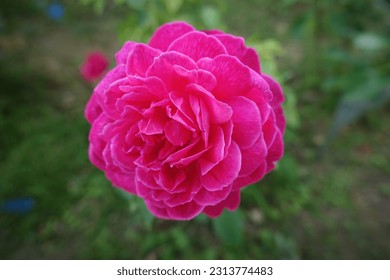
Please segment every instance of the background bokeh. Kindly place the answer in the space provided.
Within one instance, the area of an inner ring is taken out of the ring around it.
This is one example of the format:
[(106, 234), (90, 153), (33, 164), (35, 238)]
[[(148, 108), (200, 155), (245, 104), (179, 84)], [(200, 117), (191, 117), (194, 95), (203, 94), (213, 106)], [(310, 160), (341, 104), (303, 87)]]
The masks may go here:
[[(390, 105), (390, 17), (390, 1), (386, 0), (281, 0), (219, 0), (208, 1), (182, 0), (88, 0), (70, 1), (28, 0), (1, 0), (0, 5), (0, 258), (5, 259), (315, 259), (390, 259)], [(89, 126), (83, 116), (83, 111), (94, 85), (81, 79), (79, 68), (89, 52), (98, 51), (105, 53), (113, 66), (114, 55), (124, 41), (131, 40), (146, 42), (156, 27), (165, 22), (178, 19), (188, 21), (199, 29), (220, 29), (246, 38), (247, 44), (256, 48), (260, 55), (263, 72), (276, 76), (283, 86), (286, 97), (285, 109), (288, 126), (285, 137), (285, 155), (275, 170), (259, 183), (244, 189), (239, 212), (225, 212), (220, 218), (213, 220), (202, 215), (189, 222), (155, 220), (145, 209), (142, 200), (127, 195), (111, 186), (110, 182), (88, 161), (87, 154)]]

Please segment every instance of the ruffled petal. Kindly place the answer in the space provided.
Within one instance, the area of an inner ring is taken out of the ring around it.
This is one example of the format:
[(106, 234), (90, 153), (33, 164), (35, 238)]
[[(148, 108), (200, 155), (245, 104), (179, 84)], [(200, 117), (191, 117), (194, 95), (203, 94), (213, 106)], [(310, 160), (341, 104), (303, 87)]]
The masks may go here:
[(206, 174), (202, 178), (202, 183), (205, 188), (210, 191), (214, 191), (219, 190), (228, 185), (231, 184), (238, 175), (241, 167), (241, 153), (238, 146), (235, 142), (232, 142), (229, 150), (228, 154), (224, 160), (223, 160), (211, 170)]
[(195, 61), (197, 61), (202, 58), (208, 57), (209, 58), (213, 58), (221, 54), (227, 54), (225, 47), (215, 38), (213, 36), (209, 36), (201, 32), (193, 31), (194, 32), (189, 32), (172, 42), (167, 51), (176, 51), (183, 54), (188, 56)]
[(116, 53), (115, 58), (118, 65), (122, 64), (126, 64), (127, 59), (129, 55), (132, 51), (135, 46), (139, 44), (138, 43), (130, 41), (126, 41), (128, 42), (125, 42), (121, 49)]
[(239, 145), (241, 149), (245, 149), (253, 146), (255, 142), (259, 137), (261, 133), (261, 119), (259, 110), (254, 102), (244, 97), (240, 96), (229, 99), (228, 104), (232, 107), (233, 111), (233, 116), (232, 118), (234, 126), (233, 131), (233, 138), (235, 142)]
[(238, 207), (240, 203), (240, 192), (238, 191), (232, 191), (226, 199), (216, 205), (212, 206), (208, 206), (204, 208), (203, 212), (207, 215), (212, 218), (215, 218), (221, 215), (224, 209), (226, 208), (232, 211), (236, 210)]
[(256, 51), (252, 48), (246, 47), (244, 39), (241, 37), (234, 36), (229, 34), (213, 34), (224, 46), (229, 54), (235, 56), (244, 64), (251, 68), (258, 73), (260, 73), (260, 63), (259, 58)]
[(259, 166), (260, 164), (264, 162), (266, 157), (268, 153), (267, 148), (267, 146), (262, 135), (261, 135), (253, 146), (247, 149), (243, 149), (241, 150), (242, 158), (242, 162), (241, 169), (239, 175), (240, 176), (245, 176), (249, 175), (255, 171)]
[(191, 201), (191, 202), (176, 206), (177, 207), (168, 208), (167, 211), (169, 218), (179, 220), (188, 220), (192, 219), (203, 211), (204, 207), (198, 204), (194, 201)]
[(150, 46), (143, 44), (138, 44), (133, 47), (132, 51), (129, 55), (126, 64), (126, 71), (127, 75), (138, 75), (145, 78), (145, 73), (152, 64), (154, 62), (154, 58), (160, 55), (161, 51), (157, 49), (151, 48)]
[(202, 188), (199, 190), (194, 198), (194, 201), (200, 205), (209, 206), (215, 205), (226, 199), (228, 195), (229, 195), (231, 191), (232, 185), (228, 185), (220, 190), (214, 191), (209, 191)]
[(187, 56), (184, 55), (177, 52), (166, 52), (161, 55), (155, 59), (153, 63), (149, 68), (145, 76), (154, 76), (159, 78), (163, 81), (165, 85), (168, 90), (180, 90), (189, 82), (188, 78), (182, 76), (177, 70), (174, 66), (176, 65), (180, 66), (185, 69), (189, 70), (193, 70), (198, 68), (195, 62)]
[(176, 39), (189, 32), (196, 30), (192, 26), (184, 22), (177, 21), (175, 22), (168, 23), (159, 27), (153, 35), (150, 40), (149, 45), (154, 48), (158, 49), (162, 51), (166, 51), (171, 43)]
[(206, 70), (212, 73), (215, 77), (217, 81), (217, 85), (213, 92), (216, 97), (221, 100), (225, 100), (233, 96), (240, 96), (244, 95), (251, 89), (252, 85), (252, 80), (251, 76), (250, 69), (239, 61), (236, 57), (234, 57), (227, 55), (219, 55), (213, 59), (205, 58), (198, 61), (198, 66), (202, 69)]

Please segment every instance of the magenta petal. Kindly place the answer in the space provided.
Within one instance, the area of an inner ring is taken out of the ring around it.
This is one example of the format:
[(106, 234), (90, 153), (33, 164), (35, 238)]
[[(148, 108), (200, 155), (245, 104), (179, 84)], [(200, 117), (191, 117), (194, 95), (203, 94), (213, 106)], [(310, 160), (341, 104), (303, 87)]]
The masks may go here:
[(190, 85), (186, 87), (186, 91), (190, 94), (198, 96), (205, 106), (207, 111), (210, 116), (210, 123), (215, 124), (219, 124), (227, 122), (231, 119), (233, 113), (231, 107), (225, 103), (218, 100), (210, 93), (202, 87), (198, 85), (194, 84), (190, 84)]
[(272, 107), (275, 108), (281, 104), (284, 100), (284, 96), (281, 88), (279, 83), (278, 83), (271, 77), (265, 74), (262, 74), (262, 76), (267, 82), (273, 94), (273, 98), (270, 104), (271, 104)]
[(115, 57), (117, 64), (126, 64), (127, 59), (130, 53), (137, 44), (138, 46), (138, 43), (130, 41), (126, 41), (128, 42), (125, 42), (121, 49), (116, 53)]
[(146, 206), (152, 214), (158, 218), (163, 219), (170, 219), (172, 218), (168, 215), (167, 208), (165, 205), (160, 206), (155, 202), (151, 200), (145, 199), (145, 204)]
[(157, 49), (151, 48), (150, 46), (143, 44), (137, 44), (132, 51), (128, 57), (126, 65), (126, 72), (128, 75), (132, 75), (136, 74), (144, 78), (146, 72), (153, 62), (155, 57), (159, 56), (162, 52)]
[(248, 47), (245, 53), (240, 59), (244, 64), (248, 66), (252, 69), (258, 73), (261, 73), (261, 68), (258, 54), (257, 54), (256, 50), (250, 47)]
[(189, 70), (193, 70), (198, 68), (195, 62), (187, 56), (184, 55), (177, 52), (166, 52), (161, 55), (155, 59), (153, 63), (149, 68), (146, 74), (148, 76), (154, 76), (159, 78), (164, 81), (165, 85), (168, 90), (174, 90), (178, 89), (181, 90), (185, 85), (189, 81), (184, 77), (180, 76), (177, 72), (177, 68), (172, 67), (175, 65), (178, 65), (185, 69)]
[(257, 182), (263, 178), (266, 173), (268, 166), (267, 168), (267, 164), (264, 160), (256, 170), (249, 175), (241, 176), (236, 179), (233, 183), (233, 190), (238, 190), (243, 187), (245, 187), (251, 184), (253, 184)]
[(233, 116), (232, 118), (234, 126), (233, 129), (233, 138), (242, 150), (253, 146), (255, 142), (259, 137), (261, 133), (261, 122), (260, 113), (255, 103), (247, 98), (239, 96), (229, 99), (228, 104), (232, 107), (233, 111)]
[(274, 111), (271, 111), (268, 119), (263, 125), (262, 129), (263, 131), (264, 139), (266, 143), (268, 148), (271, 146), (275, 138), (276, 133), (275, 116)]
[(242, 158), (242, 166), (240, 171), (239, 176), (246, 176), (254, 172), (265, 159), (267, 155), (267, 146), (262, 136), (260, 136), (254, 145), (248, 149), (241, 150)]
[(203, 188), (199, 190), (194, 198), (195, 202), (199, 204), (200, 205), (208, 206), (215, 205), (223, 200), (225, 200), (230, 193), (231, 191), (232, 186), (228, 185), (220, 190), (214, 191), (209, 191)]
[(201, 32), (196, 31), (192, 31), (184, 35), (177, 39), (169, 46), (168, 51), (176, 51), (183, 54), (188, 56), (195, 61), (206, 57), (213, 58), (221, 54), (227, 54), (225, 47), (213, 36), (209, 36)]
[(226, 34), (222, 31), (217, 29), (214, 29), (210, 30), (203, 30), (201, 31), (208, 35), (224, 34)]
[(142, 184), (140, 184), (140, 190), (141, 188), (146, 189), (144, 188), (156, 190), (161, 189), (161, 187), (156, 181), (152, 175), (152, 172), (154, 171), (150, 171), (146, 169), (140, 168), (136, 168), (136, 172), (137, 188), (138, 186), (138, 182)]
[(208, 206), (204, 208), (203, 212), (207, 215), (212, 218), (215, 218), (221, 215), (225, 207), (226, 208), (232, 211), (233, 211), (237, 209), (240, 203), (240, 191), (232, 191), (226, 199), (216, 205), (212, 206)]
[(125, 68), (123, 64), (120, 64), (111, 70), (106, 74), (105, 78), (101, 80), (95, 88), (94, 90), (94, 94), (96, 94), (98, 99), (97, 100), (99, 103), (104, 97), (104, 95), (106, 91), (107, 91), (111, 84), (123, 78), (125, 78), (126, 75), (124, 67)]
[(113, 185), (114, 185), (128, 192), (133, 194), (137, 194), (134, 173), (131, 173), (123, 174), (107, 171), (106, 176), (112, 181)]
[(223, 160), (217, 165), (209, 172), (202, 177), (202, 183), (205, 188), (210, 191), (214, 191), (219, 190), (228, 185), (231, 184), (238, 175), (241, 167), (241, 153), (238, 146), (235, 142), (232, 142), (228, 153), (227, 157)]
[(169, 208), (167, 209), (167, 213), (169, 217), (174, 219), (181, 220), (189, 220), (201, 213), (204, 208), (204, 206), (200, 206), (200, 205), (193, 201), (175, 207)]
[(269, 149), (267, 159), (266, 159), (268, 164), (273, 167), (267, 167), (267, 172), (269, 172), (274, 167), (274, 163), (280, 159), (282, 157), (284, 150), (283, 138), (281, 133), (278, 128), (276, 134), (274, 141)]
[(165, 135), (170, 142), (175, 145), (180, 146), (184, 145), (185, 143), (189, 141), (192, 135), (192, 132), (187, 129), (182, 125), (178, 122), (173, 120), (168, 122), (167, 122), (165, 126)]
[(92, 142), (89, 146), (88, 151), (88, 156), (90, 161), (98, 168), (102, 170), (104, 170), (106, 166), (105, 162), (102, 157), (101, 153), (98, 152), (99, 148), (98, 150)]
[(282, 89), (279, 83), (277, 83), (272, 77), (263, 74), (264, 79), (267, 81), (273, 94), (273, 98), (270, 104), (274, 109), (275, 113), (276, 121), (276, 123), (281, 132), (284, 133), (286, 126), (286, 122), (281, 105), (281, 104), (284, 100), (284, 97)]
[(227, 55), (219, 55), (213, 59), (205, 58), (198, 61), (198, 66), (202, 69), (206, 70), (212, 73), (215, 77), (217, 81), (217, 86), (213, 92), (216, 97), (221, 100), (224, 100), (232, 96), (236, 96), (245, 95), (249, 91), (252, 86), (252, 81), (250, 69), (239, 61), (236, 57), (231, 56)]
[(249, 48), (245, 46), (245, 42), (242, 37), (238, 37), (228, 34), (216, 34), (215, 36), (225, 47), (228, 53), (229, 54), (235, 56), (244, 64), (251, 68), (258, 73), (260, 73), (260, 64), (258, 56), (256, 52), (253, 48)]
[(96, 94), (92, 94), (92, 95), (86, 106), (85, 113), (85, 117), (91, 125), (96, 119), (97, 119), (102, 112), (102, 109), (98, 102), (98, 97)]
[(159, 27), (153, 35), (150, 40), (149, 45), (154, 48), (159, 49), (162, 51), (166, 51), (171, 43), (176, 39), (189, 32), (196, 30), (192, 26), (184, 22), (177, 21), (177, 22), (168, 23), (163, 25)]
[(210, 92), (211, 91), (216, 87), (217, 83), (216, 78), (209, 72), (202, 69), (199, 69), (198, 72), (198, 79), (197, 84), (203, 87), (205, 90)]

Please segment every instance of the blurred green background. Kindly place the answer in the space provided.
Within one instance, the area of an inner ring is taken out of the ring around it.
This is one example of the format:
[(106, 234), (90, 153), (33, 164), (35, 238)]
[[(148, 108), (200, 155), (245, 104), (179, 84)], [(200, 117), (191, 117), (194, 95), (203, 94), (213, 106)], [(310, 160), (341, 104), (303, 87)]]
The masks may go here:
[[(390, 1), (386, 0), (312, 0), (245, 0), (208, 1), (182, 0), (90, 0), (68, 1), (23, 0), (17, 1), (1, 0), (0, 8), (0, 258), (5, 259), (314, 259), (390, 259), (390, 109), (390, 47)], [(147, 41), (156, 27), (165, 22), (178, 19), (188, 21), (199, 29), (220, 29), (246, 38), (247, 44), (256, 48), (260, 55), (263, 71), (276, 76), (283, 86), (287, 99), (284, 105), (288, 126), (285, 137), (285, 155), (275, 170), (259, 183), (243, 190), (240, 211), (226, 212), (214, 221), (202, 215), (189, 222), (164, 221), (152, 218), (139, 199), (127, 196), (113, 188), (102, 172), (93, 167), (87, 157), (89, 127), (82, 112), (94, 86), (81, 80), (79, 67), (89, 51), (100, 50), (110, 57), (112, 67), (114, 54), (125, 40)]]

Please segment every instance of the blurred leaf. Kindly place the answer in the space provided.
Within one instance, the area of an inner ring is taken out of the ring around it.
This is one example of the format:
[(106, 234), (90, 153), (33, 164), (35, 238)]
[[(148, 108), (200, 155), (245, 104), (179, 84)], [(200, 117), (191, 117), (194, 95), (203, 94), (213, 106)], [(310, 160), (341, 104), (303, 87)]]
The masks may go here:
[(178, 12), (181, 7), (183, 3), (183, 0), (164, 0), (164, 3), (169, 13), (174, 14)]
[(134, 215), (132, 223), (138, 223), (143, 224), (146, 228), (150, 230), (152, 226), (153, 220), (154, 222), (154, 217), (147, 208), (143, 200), (136, 196), (122, 190), (118, 189), (118, 193), (129, 202), (130, 212)]
[(286, 100), (283, 106), (284, 111), (287, 122), (287, 124), (288, 128), (293, 129), (294, 129), (298, 128), (300, 124), (298, 111), (297, 108), (297, 101), (295, 93), (288, 87), (285, 86), (283, 90), (286, 98)]
[(382, 50), (386, 47), (386, 39), (377, 34), (373, 33), (362, 33), (355, 37), (353, 42), (355, 47), (356, 48), (365, 51), (370, 52), (374, 52)]
[(222, 27), (221, 18), (219, 11), (213, 7), (209, 6), (206, 6), (202, 8), (201, 13), (201, 17), (206, 27), (206, 28), (211, 29), (221, 28)]
[(146, 4), (146, 0), (127, 0), (126, 3), (127, 3), (129, 7), (140, 10), (140, 9), (144, 8)]
[(219, 218), (213, 220), (213, 224), (215, 232), (221, 241), (227, 245), (236, 246), (240, 245), (243, 241), (244, 219), (243, 214), (238, 210), (233, 212), (229, 211), (224, 211)]
[(350, 124), (366, 113), (368, 111), (372, 109), (377, 108), (386, 104), (390, 101), (390, 85), (387, 79), (374, 70), (367, 70), (366, 73), (365, 79), (361, 81), (353, 88), (344, 95), (339, 104), (334, 116), (333, 121), (325, 142), (325, 147), (329, 145), (331, 141), (335, 138), (342, 128)]

